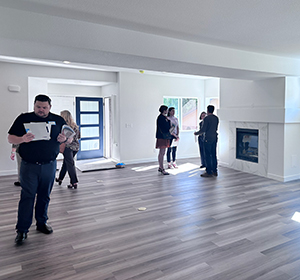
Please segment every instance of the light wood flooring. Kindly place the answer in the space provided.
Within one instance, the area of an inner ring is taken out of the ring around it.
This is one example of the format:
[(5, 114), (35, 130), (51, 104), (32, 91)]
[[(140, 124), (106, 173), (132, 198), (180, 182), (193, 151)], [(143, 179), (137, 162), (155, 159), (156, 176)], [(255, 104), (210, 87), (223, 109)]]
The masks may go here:
[[(222, 167), (219, 168), (219, 176), (215, 178), (200, 178), (199, 159), (178, 160), (179, 168), (168, 176), (158, 175), (156, 162), (133, 165), (127, 165), (126, 168), (83, 173), (78, 172), (80, 182), (77, 190), (67, 189), (68, 177), (62, 186), (54, 185), (49, 208), (49, 222), (55, 231), (50, 235), (45, 235), (36, 231), (34, 221), (24, 245), (18, 247), (14, 245), (16, 214), (20, 188), (13, 186), (15, 176), (0, 177), (0, 279), (45, 279), (50, 280), (54, 279), (75, 280), (79, 279), (100, 280), (233, 280), (290, 280), (300, 279), (300, 223), (290, 220), (295, 211), (300, 211), (300, 180), (284, 183)], [(146, 211), (137, 211), (141, 207), (146, 207)]]

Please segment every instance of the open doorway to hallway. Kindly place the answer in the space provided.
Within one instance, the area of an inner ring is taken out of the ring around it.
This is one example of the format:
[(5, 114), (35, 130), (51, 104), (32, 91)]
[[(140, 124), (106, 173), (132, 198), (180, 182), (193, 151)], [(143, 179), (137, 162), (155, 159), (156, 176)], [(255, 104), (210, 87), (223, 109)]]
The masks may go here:
[[(63, 110), (69, 110), (80, 128), (83, 142), (80, 146), (80, 150), (75, 159), (80, 165), (84, 165), (85, 160), (92, 169), (93, 161), (95, 161), (97, 165), (111, 161), (112, 149), (112, 134), (113, 130), (112, 115), (113, 115), (112, 108), (111, 96), (103, 96), (102, 87), (109, 84), (98, 82), (79, 81), (60, 79), (29, 77), (29, 91), (28, 102), (29, 111), (33, 109), (33, 101), (35, 96), (40, 93), (47, 94), (52, 100), (52, 105), (51, 112), (58, 114)], [(92, 123), (88, 123), (95, 117), (99, 120), (96, 129)], [(90, 107), (89, 105), (94, 105), (91, 102), (97, 100), (97, 108)], [(63, 159), (61, 153), (57, 159), (59, 160)], [(97, 145), (92, 145), (95, 141), (99, 141)], [(81, 151), (86, 155), (80, 156)], [(80, 110), (80, 104), (82, 104), (82, 110)], [(81, 112), (79, 115), (77, 111)]]

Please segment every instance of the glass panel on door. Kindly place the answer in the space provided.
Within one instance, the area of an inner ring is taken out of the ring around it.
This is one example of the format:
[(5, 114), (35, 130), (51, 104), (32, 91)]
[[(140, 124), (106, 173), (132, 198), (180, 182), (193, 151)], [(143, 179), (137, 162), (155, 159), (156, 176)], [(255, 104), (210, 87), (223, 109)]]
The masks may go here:
[(77, 160), (83, 159), (87, 159), (98, 158), (103, 157), (103, 98), (96, 98), (76, 97), (76, 118), (78, 122), (80, 129), (81, 136), (80, 143), (80, 150), (77, 155)]

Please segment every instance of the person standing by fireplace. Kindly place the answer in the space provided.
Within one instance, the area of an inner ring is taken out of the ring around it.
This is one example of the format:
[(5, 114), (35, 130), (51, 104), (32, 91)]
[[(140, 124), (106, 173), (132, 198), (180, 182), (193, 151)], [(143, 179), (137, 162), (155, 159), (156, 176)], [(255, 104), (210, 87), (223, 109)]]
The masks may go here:
[[(198, 141), (200, 156), (201, 162), (200, 169), (205, 168), (206, 166), (205, 152), (204, 148), (205, 134), (204, 132), (203, 134), (198, 136)], [(206, 117), (206, 112), (204, 111), (200, 114), (200, 118), (199, 129), (200, 131), (203, 126), (204, 122), (204, 118)]]
[(205, 139), (204, 144), (206, 164), (206, 172), (202, 174), (201, 173), (201, 177), (209, 177), (218, 176), (217, 167), (217, 158), (216, 154), (217, 140), (218, 133), (217, 133), (219, 121), (219, 118), (215, 115), (213, 114), (214, 110), (214, 106), (213, 105), (209, 105), (208, 107), (207, 105), (207, 115), (204, 120), (202, 128), (198, 131), (193, 134), (196, 135), (201, 135), (205, 132)]

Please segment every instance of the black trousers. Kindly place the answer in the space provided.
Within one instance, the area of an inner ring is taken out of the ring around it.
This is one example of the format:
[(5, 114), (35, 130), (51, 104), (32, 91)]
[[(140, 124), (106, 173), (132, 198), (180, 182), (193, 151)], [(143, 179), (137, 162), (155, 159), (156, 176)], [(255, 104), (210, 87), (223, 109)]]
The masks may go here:
[(205, 140), (204, 143), (205, 152), (206, 162), (206, 172), (209, 174), (216, 173), (217, 171), (217, 158), (216, 153), (217, 141), (209, 141)]
[(65, 176), (67, 171), (69, 175), (71, 184), (74, 184), (78, 182), (75, 165), (74, 161), (74, 157), (77, 153), (77, 151), (74, 151), (66, 147), (63, 154), (64, 157), (63, 164), (60, 171), (58, 180), (63, 180)]

